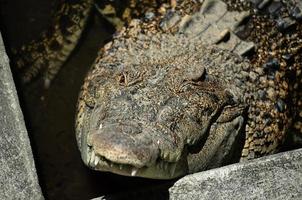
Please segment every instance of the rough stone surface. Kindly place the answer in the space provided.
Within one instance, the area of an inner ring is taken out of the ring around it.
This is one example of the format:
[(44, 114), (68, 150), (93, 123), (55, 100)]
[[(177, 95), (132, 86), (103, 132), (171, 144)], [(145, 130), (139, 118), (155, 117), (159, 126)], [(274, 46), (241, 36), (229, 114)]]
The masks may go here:
[(9, 61), (5, 51), (1, 35), (0, 36), (0, 114), (0, 171), (0, 199), (43, 199), (43, 198), (37, 177), (33, 158), (29, 140), (25, 126), (16, 91), (9, 66)]
[(234, 199), (238, 200), (243, 199), (267, 199), (271, 200), (282, 199), (302, 199), (302, 149), (292, 151), (261, 158), (250, 162), (245, 162), (207, 171), (186, 176), (175, 183), (174, 186), (169, 189), (170, 199), (184, 199), (188, 200), (195, 199), (201, 199), (205, 200), (210, 199)]

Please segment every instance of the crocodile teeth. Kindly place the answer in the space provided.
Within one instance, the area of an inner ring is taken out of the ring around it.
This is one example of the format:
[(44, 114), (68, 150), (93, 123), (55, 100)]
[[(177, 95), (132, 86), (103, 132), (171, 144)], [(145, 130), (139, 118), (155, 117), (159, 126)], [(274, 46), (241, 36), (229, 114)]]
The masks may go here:
[(86, 157), (87, 160), (88, 165), (89, 163), (91, 158), (91, 154), (89, 152), (90, 149), (88, 147), (87, 152), (88, 152), (87, 155), (87, 159)]
[(163, 155), (164, 160), (165, 159), (168, 159), (169, 153), (167, 152), (166, 151)]
[(119, 166), (120, 171), (121, 169), (122, 171), (123, 166), (121, 163)]
[(97, 166), (100, 160), (100, 157), (99, 156), (95, 156), (94, 165)]
[(192, 139), (188, 138), (186, 142), (187, 144), (191, 144), (192, 143)]
[(93, 150), (91, 153), (90, 164), (94, 164), (95, 156), (95, 152)]
[(137, 174), (138, 170), (137, 168), (133, 168), (131, 172), (131, 176), (135, 176)]

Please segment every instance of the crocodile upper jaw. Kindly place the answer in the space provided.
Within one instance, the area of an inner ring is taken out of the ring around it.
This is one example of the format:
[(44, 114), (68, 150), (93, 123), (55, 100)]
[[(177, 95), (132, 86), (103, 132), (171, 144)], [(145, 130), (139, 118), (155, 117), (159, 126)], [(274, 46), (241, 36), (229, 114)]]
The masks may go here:
[(187, 160), (186, 161), (187, 155), (183, 155), (174, 161), (166, 161), (160, 157), (160, 150), (156, 143), (145, 139), (141, 141), (137, 140), (132, 136), (128, 134), (120, 132), (114, 132), (117, 128), (116, 124), (115, 126), (107, 126), (97, 131), (92, 132), (87, 139), (87, 144), (83, 146), (87, 148), (86, 159), (87, 166), (102, 171), (108, 171), (119, 174), (129, 176), (137, 176), (155, 179), (172, 179), (184, 175), (188, 173)]

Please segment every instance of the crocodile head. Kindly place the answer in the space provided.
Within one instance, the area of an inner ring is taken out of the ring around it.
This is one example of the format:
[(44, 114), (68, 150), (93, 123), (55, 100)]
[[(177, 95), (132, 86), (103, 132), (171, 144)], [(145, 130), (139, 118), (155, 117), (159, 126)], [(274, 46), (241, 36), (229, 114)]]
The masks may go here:
[[(181, 176), (190, 172), (190, 155), (201, 151), (211, 133), (215, 131), (213, 127), (219, 120), (231, 122), (238, 116), (227, 110), (237, 103), (233, 93), (237, 91), (232, 91), (227, 82), (221, 82), (206, 68), (211, 67), (223, 67), (224, 64), (216, 63), (215, 59), (204, 58), (204, 54), (218, 53), (221, 57), (215, 57), (221, 59), (224, 55), (228, 60), (230, 55), (225, 56), (226, 52), (213, 49), (211, 51), (203, 47), (198, 47), (200, 53), (196, 54), (186, 53), (174, 56), (170, 54), (162, 60), (158, 54), (158, 60), (151, 60), (141, 57), (137, 63), (115, 52), (113, 59), (112, 54), (105, 55), (89, 75), (80, 97), (77, 132), (78, 143), (84, 162), (90, 167), (96, 170), (113, 172), (118, 174), (159, 179), (169, 179)], [(225, 112), (228, 119), (222, 119)]]

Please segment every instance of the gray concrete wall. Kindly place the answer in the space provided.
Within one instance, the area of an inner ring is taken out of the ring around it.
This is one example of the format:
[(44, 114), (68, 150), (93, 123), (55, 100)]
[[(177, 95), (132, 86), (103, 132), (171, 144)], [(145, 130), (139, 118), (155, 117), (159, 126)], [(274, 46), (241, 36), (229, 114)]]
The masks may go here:
[(189, 175), (179, 180), (169, 189), (170, 199), (175, 200), (183, 199), (188, 200), (214, 200), (245, 200), (254, 199), (279, 200), (302, 200), (302, 149), (299, 150), (291, 151), (265, 157), (247, 162), (239, 163), (211, 170)]
[(16, 91), (9, 64), (9, 60), (6, 54), (2, 38), (0, 33), (0, 200), (15, 199), (43, 199), (36, 172), (31, 148), (22, 113), (20, 107)]
[(159, 188), (152, 190), (147, 190), (135, 191), (123, 194), (115, 195), (106, 195), (92, 200), (107, 200), (130, 199), (152, 199), (162, 200), (166, 199), (177, 200), (265, 200), (302, 200), (302, 149), (290, 151), (236, 164), (188, 175), (180, 179), (167, 191), (166, 186), (156, 186)]

